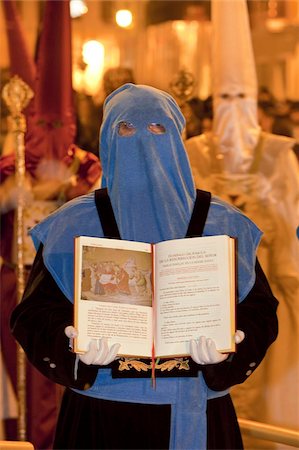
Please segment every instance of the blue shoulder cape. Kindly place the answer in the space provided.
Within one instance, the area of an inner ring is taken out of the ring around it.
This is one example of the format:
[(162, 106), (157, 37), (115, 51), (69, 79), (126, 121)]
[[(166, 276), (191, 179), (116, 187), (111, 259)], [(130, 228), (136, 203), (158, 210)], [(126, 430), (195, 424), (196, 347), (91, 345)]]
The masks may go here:
[[(50, 215), (46, 219), (35, 226), (30, 232), (36, 249), (42, 243), (44, 247), (43, 257), (45, 265), (52, 275), (60, 289), (69, 300), (73, 303), (74, 241), (74, 236), (81, 236), (104, 237), (102, 227), (98, 215), (95, 203), (94, 193), (90, 193), (67, 203)], [(238, 239), (237, 267), (238, 271), (238, 290), (239, 302), (245, 298), (253, 286), (255, 279), (255, 273), (254, 269), (256, 256), (256, 250), (262, 234), (254, 223), (237, 209), (216, 197), (212, 197), (211, 203), (203, 235), (208, 236), (225, 234)]]
[[(210, 390), (207, 386), (200, 371), (198, 377), (162, 378), (157, 379), (156, 389), (152, 388), (150, 379), (142, 378), (129, 378), (113, 379), (109, 368), (100, 368), (94, 385), (86, 391), (75, 391), (80, 394), (103, 399), (136, 403), (165, 404), (171, 404), (171, 415), (170, 450), (202, 450), (206, 448), (207, 431), (206, 414), (206, 403), (208, 399), (225, 395), (228, 391), (218, 392)], [(32, 229), (30, 233), (37, 249), (42, 242), (44, 246), (43, 255), (44, 262), (59, 287), (69, 301), (73, 303), (74, 241), (75, 236), (85, 236), (104, 237), (103, 232), (95, 204), (94, 193), (90, 193), (67, 203)], [(203, 234), (204, 236), (226, 234), (238, 239), (237, 265), (238, 269), (238, 301), (242, 301), (252, 288), (255, 281), (255, 270), (256, 250), (261, 237), (261, 233), (254, 223), (237, 209), (213, 196)]]

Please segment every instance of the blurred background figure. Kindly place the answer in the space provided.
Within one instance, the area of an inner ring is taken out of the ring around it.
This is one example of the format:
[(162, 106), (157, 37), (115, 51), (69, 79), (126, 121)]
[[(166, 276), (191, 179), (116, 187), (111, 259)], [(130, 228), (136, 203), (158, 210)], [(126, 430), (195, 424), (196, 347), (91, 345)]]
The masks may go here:
[(91, 152), (98, 157), (99, 149), (99, 118), (102, 114), (101, 108), (95, 102), (92, 96), (82, 93), (76, 92), (75, 95), (76, 121), (76, 133), (75, 140), (76, 144), (82, 149)]
[[(187, 140), (186, 144), (196, 185), (224, 198), (244, 211), (259, 227), (264, 233), (258, 256), (275, 295), (280, 302), (278, 310), (279, 326), (279, 335), (263, 362), (255, 372), (255, 361), (248, 369), (248, 375), (254, 372), (245, 383), (231, 390), (239, 417), (297, 430), (299, 421), (298, 397), (299, 361), (299, 244), (297, 238), (299, 189), (298, 166), (293, 150), (294, 138), (274, 134), (273, 123), (267, 123), (267, 132), (262, 131), (258, 121), (257, 106), (257, 84), (246, 2), (222, 2), (212, 0), (213, 52), (213, 130)], [(275, 444), (244, 437), (245, 448), (275, 448)], [(272, 102), (272, 97), (265, 99), (269, 92), (263, 92), (263, 101)], [(286, 448), (279, 444), (279, 450)]]
[(266, 132), (285, 136), (292, 137), (292, 127), (289, 118), (287, 114), (280, 114), (279, 111), (278, 105), (271, 101), (258, 101), (258, 121), (260, 126), (262, 130)]
[(299, 163), (299, 101), (293, 101), (295, 102), (290, 102), (290, 111), (289, 113), (292, 132), (292, 136), (295, 138), (296, 142), (294, 147), (294, 151)]
[[(15, 1), (3, 1), (10, 59), (10, 76), (18, 75), (30, 86), (34, 93), (34, 97), (24, 112), (27, 120), (27, 131), (25, 135), (25, 149), (26, 181), (24, 188), (26, 206), (24, 210), (24, 264), (28, 276), (35, 254), (35, 250), (30, 239), (27, 235), (27, 230), (65, 202), (94, 188), (100, 183), (101, 169), (98, 157), (81, 149), (75, 144), (76, 126), (72, 86), (72, 70), (70, 12), (68, 1), (48, 1), (44, 3), (43, 21), (38, 42), (36, 64), (30, 56)], [(10, 333), (9, 326), (10, 314), (16, 304), (16, 279), (15, 210), (17, 203), (17, 191), (15, 181), (16, 158), (14, 137), (12, 131), (12, 120), (8, 117), (8, 131), (0, 160), (1, 187), (0, 191), (1, 225), (1, 344), (3, 355), (3, 364), (15, 392), (17, 383), (16, 364), (16, 344)], [(34, 445), (36, 449), (47, 449), (51, 447), (56, 418), (57, 401), (60, 394), (55, 384), (46, 379), (28, 363), (27, 368), (27, 437)], [(17, 440), (16, 420), (5, 420), (5, 439)]]
[(181, 104), (181, 109), (186, 120), (186, 139), (190, 138), (197, 135), (201, 134), (203, 130), (202, 131), (203, 110), (204, 106), (203, 101), (196, 97), (192, 97), (191, 99), (186, 101), (182, 106)]
[[(106, 97), (116, 89), (123, 85), (127, 83), (131, 83), (135, 84), (135, 79), (134, 74), (132, 69), (128, 67), (119, 66), (117, 67), (113, 67), (106, 70), (103, 75), (102, 92), (101, 96), (102, 98), (101, 102), (98, 107), (97, 124), (98, 129), (97, 130), (97, 140), (99, 136), (100, 127), (103, 119), (103, 104)], [(99, 141), (97, 141), (97, 155), (99, 151)]]
[(204, 102), (195, 95), (196, 80), (193, 74), (184, 69), (180, 69), (173, 77), (168, 88), (176, 100), (185, 118), (186, 122), (184, 140), (202, 133), (202, 122), (204, 111)]
[(119, 66), (107, 69), (104, 73), (102, 81), (102, 87), (99, 94), (93, 97), (93, 96), (83, 93), (76, 92), (76, 101), (77, 133), (75, 139), (76, 144), (81, 148), (89, 151), (98, 156), (99, 152), (99, 134), (103, 113), (103, 103), (105, 99), (109, 94), (122, 85), (128, 83), (135, 83), (133, 71), (131, 68)]
[(211, 103), (211, 96), (204, 100), (202, 100), (197, 97), (192, 97), (180, 106), (186, 120), (186, 139), (199, 135), (205, 132), (211, 131), (212, 127), (212, 123), (213, 115)]
[(258, 90), (257, 98), (258, 102), (274, 103), (275, 102), (275, 98), (274, 96), (267, 86), (260, 86)]
[(297, 142), (299, 142), (299, 101), (295, 101), (290, 103), (290, 118), (292, 126), (293, 134), (293, 135)]
[(131, 83), (135, 84), (135, 78), (133, 72), (131, 68), (119, 66), (119, 67), (110, 68), (105, 71), (103, 78), (103, 86), (105, 97), (107, 96), (119, 87), (127, 83)]

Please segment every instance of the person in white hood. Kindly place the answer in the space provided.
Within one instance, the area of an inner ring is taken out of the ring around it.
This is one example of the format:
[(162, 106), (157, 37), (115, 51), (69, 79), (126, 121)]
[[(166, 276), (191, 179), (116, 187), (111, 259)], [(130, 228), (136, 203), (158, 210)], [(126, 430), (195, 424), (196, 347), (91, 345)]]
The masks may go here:
[[(290, 138), (262, 132), (258, 124), (257, 115), (257, 83), (246, 2), (242, 0), (236, 1), (212, 1), (213, 51), (213, 109), (214, 115), (212, 132), (193, 137), (185, 142), (196, 186), (210, 191), (238, 207), (255, 222), (264, 233), (258, 255), (273, 291), (280, 302), (278, 310), (279, 324), (279, 336), (261, 365), (247, 382), (233, 389), (233, 397), (239, 417), (293, 429), (298, 428), (299, 418), (298, 398), (299, 394), (299, 247), (296, 231), (299, 222), (298, 215), (299, 186), (298, 165), (292, 147), (295, 141)], [(260, 448), (260, 442), (249, 440), (247, 448)]]

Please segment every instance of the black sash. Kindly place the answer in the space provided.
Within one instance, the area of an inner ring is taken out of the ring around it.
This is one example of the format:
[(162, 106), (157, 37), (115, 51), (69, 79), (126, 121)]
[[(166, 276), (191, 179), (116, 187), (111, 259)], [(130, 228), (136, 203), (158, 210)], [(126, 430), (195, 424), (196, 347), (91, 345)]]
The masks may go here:
[(201, 190), (197, 190), (196, 193), (197, 193), (193, 211), (190, 221), (188, 229), (185, 237), (198, 237), (202, 236), (206, 220), (208, 213), (211, 200), (211, 193), (206, 191)]
[(95, 190), (95, 201), (99, 217), (102, 227), (105, 239), (106, 238), (121, 239), (117, 224), (115, 218), (110, 199), (106, 188), (102, 189)]
[[(105, 238), (121, 239), (109, 196), (106, 188), (95, 191), (95, 202)], [(211, 198), (211, 193), (203, 190), (197, 190), (196, 200), (186, 235), (186, 237), (198, 237), (202, 236), (209, 209)], [(117, 378), (124, 377), (128, 378), (143, 377), (151, 377), (150, 360), (138, 359), (122, 358), (109, 365), (112, 369), (112, 377)], [(170, 377), (187, 376), (196, 377), (198, 372), (198, 365), (194, 363), (191, 358), (177, 358), (171, 361), (173, 367), (170, 371), (167, 368), (155, 371), (155, 377)], [(166, 359), (165, 364), (170, 363)], [(163, 361), (159, 364), (163, 367)]]
[[(105, 238), (121, 239), (108, 193), (106, 188), (95, 191), (95, 201), (98, 213), (104, 234)], [(186, 235), (186, 237), (198, 237), (202, 235), (209, 209), (211, 198), (211, 193), (203, 190), (196, 190), (197, 194), (192, 215)]]

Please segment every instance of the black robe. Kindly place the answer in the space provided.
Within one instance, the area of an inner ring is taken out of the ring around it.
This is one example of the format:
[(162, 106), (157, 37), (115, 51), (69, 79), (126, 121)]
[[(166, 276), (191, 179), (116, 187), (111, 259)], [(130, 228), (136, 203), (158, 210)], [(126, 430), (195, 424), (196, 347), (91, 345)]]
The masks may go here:
[[(101, 367), (79, 363), (76, 381), (74, 377), (75, 354), (69, 350), (69, 341), (64, 332), (65, 327), (73, 324), (73, 306), (60, 290), (49, 272), (44, 265), (41, 246), (38, 252), (21, 302), (14, 311), (11, 318), (11, 327), (13, 334), (24, 350), (30, 362), (48, 378), (66, 387), (63, 398), (57, 425), (54, 449), (167, 449), (169, 441), (171, 405), (148, 405), (95, 399), (74, 392), (68, 388), (88, 389), (93, 383)], [(256, 265), (256, 282), (248, 295), (237, 307), (237, 328), (245, 332), (245, 339), (238, 346), (237, 352), (222, 363), (210, 365), (200, 365), (192, 364), (192, 371), (201, 370), (208, 387), (217, 391), (222, 391), (236, 384), (243, 383), (262, 360), (268, 348), (277, 336), (278, 326), (276, 314), (277, 303), (261, 268), (257, 260)], [(207, 449), (243, 449), (242, 441), (234, 408), (230, 396), (227, 395), (207, 401)]]

